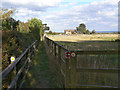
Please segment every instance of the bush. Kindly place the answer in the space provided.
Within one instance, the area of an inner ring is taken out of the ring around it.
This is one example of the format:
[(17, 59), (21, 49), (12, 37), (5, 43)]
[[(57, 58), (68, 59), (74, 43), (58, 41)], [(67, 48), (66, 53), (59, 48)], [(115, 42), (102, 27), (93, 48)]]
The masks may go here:
[(34, 40), (35, 42), (35, 38), (36, 39), (32, 33), (21, 33), (17, 31), (2, 31), (2, 43), (3, 41), (2, 46), (2, 69), (5, 69), (10, 63), (10, 57), (13, 55), (16, 57), (20, 56), (25, 50), (29, 45), (33, 43)]

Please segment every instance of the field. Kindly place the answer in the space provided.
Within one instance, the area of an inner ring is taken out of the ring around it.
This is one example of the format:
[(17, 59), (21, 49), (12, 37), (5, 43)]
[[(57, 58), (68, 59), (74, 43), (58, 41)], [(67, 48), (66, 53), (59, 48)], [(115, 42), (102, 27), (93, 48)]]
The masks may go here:
[(118, 42), (115, 42), (115, 40), (119, 38), (118, 35), (119, 34), (97, 34), (93, 35), (58, 35), (60, 36), (56, 35), (57, 36), (53, 35), (55, 36), (50, 35), (52, 36), (46, 36), (53, 40), (57, 42), (70, 50), (110, 50), (108, 49), (113, 50), (118, 49)]
[(66, 41), (73, 42), (86, 41), (86, 40), (89, 41), (90, 40), (91, 41), (95, 41), (95, 40), (99, 41), (103, 40), (101, 41), (113, 41), (119, 38), (120, 38), (118, 35), (119, 34), (98, 34), (88, 35), (78, 34), (75, 34), (71, 35), (48, 35), (49, 38), (55, 41)]
[[(62, 45), (68, 49), (71, 50), (88, 51), (95, 52), (93, 51), (110, 50), (118, 50), (118, 42), (115, 40), (118, 39), (118, 34), (96, 34), (94, 35), (61, 35), (47, 36), (51, 39)], [(117, 69), (118, 67), (118, 54), (116, 55), (117, 54), (113, 54), (115, 55), (111, 54), (106, 55), (104, 54), (95, 55), (91, 54), (87, 55), (83, 54), (85, 55), (77, 55), (76, 64), (76, 69), (79, 68), (86, 68), (103, 69)], [(104, 86), (108, 86), (117, 87), (118, 79), (118, 73), (114, 73), (100, 72), (91, 72), (82, 71), (76, 73), (77, 80), (77, 85), (93, 85)], [(64, 59), (64, 56), (65, 52), (62, 52), (62, 56)]]

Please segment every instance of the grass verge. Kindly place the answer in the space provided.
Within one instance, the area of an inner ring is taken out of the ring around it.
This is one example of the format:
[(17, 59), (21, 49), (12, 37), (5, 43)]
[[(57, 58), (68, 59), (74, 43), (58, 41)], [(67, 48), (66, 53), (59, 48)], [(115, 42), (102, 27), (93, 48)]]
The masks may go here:
[(54, 70), (51, 70), (51, 67), (49, 63), (49, 59), (47, 54), (45, 50), (45, 48), (43, 43), (42, 41), (38, 48), (38, 50), (35, 55), (35, 57), (34, 57), (29, 71), (28, 72), (28, 73), (22, 88), (57, 88), (56, 76)]

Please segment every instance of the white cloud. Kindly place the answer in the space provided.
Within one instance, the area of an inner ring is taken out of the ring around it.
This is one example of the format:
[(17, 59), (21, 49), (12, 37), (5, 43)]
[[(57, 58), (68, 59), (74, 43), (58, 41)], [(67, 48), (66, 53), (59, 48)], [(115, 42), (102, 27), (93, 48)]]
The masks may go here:
[(118, 24), (112, 24), (114, 25), (110, 25), (114, 27), (118, 26)]
[(39, 10), (43, 10), (50, 7), (54, 7), (59, 5), (62, 0), (43, 0), (45, 1), (41, 0), (3, 0), (2, 2), (2, 6), (6, 8), (12, 8), (10, 7), (17, 8), (28, 8), (33, 10), (37, 10), (35, 9)]
[[(88, 28), (92, 30), (93, 28), (99, 30), (115, 30), (117, 29), (118, 9), (118, 5), (117, 5), (119, 0), (107, 0), (95, 1), (91, 3), (88, 4), (78, 5), (79, 0), (78, 2), (74, 2), (65, 4), (60, 4), (61, 1), (64, 1), (62, 0), (44, 0), (44, 3), (43, 0), (23, 0), (4, 0), (3, 3), (6, 7), (12, 5), (15, 7), (17, 7), (19, 13), (16, 14), (16, 16), (18, 16), (20, 20), (29, 19), (32, 17), (39, 17), (39, 19), (43, 20), (44, 23), (48, 23), (48, 24), (51, 28), (54, 31), (58, 30), (59, 31), (63, 30), (67, 28), (71, 28), (72, 29), (76, 27), (81, 23), (85, 23)], [(51, 11), (47, 10), (47, 9), (51, 7), (55, 8), (55, 10)], [(66, 7), (68, 8), (65, 8)], [(60, 9), (61, 8), (63, 9)], [(46, 13), (45, 11), (46, 10)]]
[[(55, 23), (53, 24), (60, 23), (62, 24), (60, 25), (64, 28), (62, 29), (63, 31), (66, 27), (66, 26), (72, 29), (73, 28), (74, 28), (80, 24), (81, 23), (85, 23), (87, 27), (92, 30), (92, 29), (103, 30), (117, 30), (117, 21), (118, 23), (117, 18), (118, 18), (117, 15), (118, 14), (117, 11), (118, 11), (117, 6), (118, 6), (117, 4), (118, 0), (104, 0), (97, 2), (93, 2), (89, 4), (79, 5), (71, 7), (68, 9), (63, 10), (59, 11), (53, 11), (52, 13), (48, 13), (48, 15), (56, 15), (56, 17), (54, 17), (54, 19), (51, 17), (49, 17), (50, 22)], [(60, 27), (58, 26), (56, 25), (56, 27)]]
[(103, 19), (100, 17), (96, 18), (89, 18), (86, 20), (91, 21), (97, 21)]

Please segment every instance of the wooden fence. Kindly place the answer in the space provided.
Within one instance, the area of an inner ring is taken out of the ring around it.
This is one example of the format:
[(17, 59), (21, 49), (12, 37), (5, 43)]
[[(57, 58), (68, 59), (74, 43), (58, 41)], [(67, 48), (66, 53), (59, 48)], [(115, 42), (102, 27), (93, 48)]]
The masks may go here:
[[(56, 58), (57, 63), (58, 61), (58, 65), (60, 65), (60, 69), (62, 78), (62, 81), (66, 89), (67, 88), (75, 88), (80, 87), (85, 88), (83, 87), (96, 88), (118, 88), (118, 82), (114, 84), (116, 85), (114, 86), (110, 85), (112, 86), (101, 85), (91, 84), (92, 83), (88, 84), (90, 85), (78, 84), (77, 76), (77, 73), (82, 72), (92, 72), (96, 74), (99, 73), (108, 73), (108, 75), (112, 73), (117, 75), (118, 77), (118, 71), (119, 73), (120, 69), (116, 68), (90, 68), (92, 67), (88, 68), (82, 67), (78, 68), (77, 65), (77, 56), (80, 55), (102, 55), (100, 54), (105, 55), (118, 55), (118, 51), (116, 50), (112, 50), (96, 51), (70, 51), (66, 48), (56, 42), (52, 40), (47, 37), (44, 38), (44, 39), (49, 49), (49, 51), (50, 49), (52, 53)], [(70, 52), (71, 54), (70, 58), (66, 58), (65, 56), (65, 52)], [(113, 78), (115, 77), (113, 74)], [(81, 77), (80, 79), (82, 79)]]
[(5, 77), (6, 79), (8, 76), (9, 80), (10, 80), (9, 86), (8, 84), (7, 87), (4, 88), (11, 89), (12, 87), (12, 89), (14, 88), (16, 90), (16, 89), (20, 89), (21, 88), (27, 73), (30, 67), (31, 61), (38, 46), (38, 40), (37, 40), (31, 44), (19, 57), (14, 60), (16, 61), (14, 61), (4, 70), (0, 73), (1, 76), (2, 74), (2, 79), (1, 83), (2, 81), (2, 86), (3, 86), (5, 85), (3, 84), (7, 82), (9, 82), (9, 81), (6, 81), (7, 79), (5, 81), (5, 82), (4, 81)]

